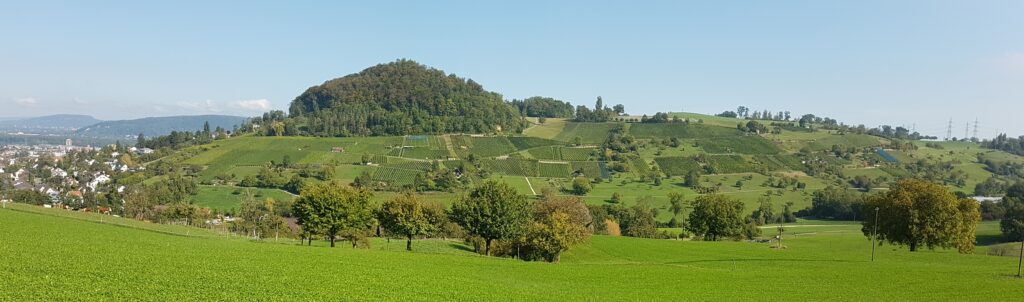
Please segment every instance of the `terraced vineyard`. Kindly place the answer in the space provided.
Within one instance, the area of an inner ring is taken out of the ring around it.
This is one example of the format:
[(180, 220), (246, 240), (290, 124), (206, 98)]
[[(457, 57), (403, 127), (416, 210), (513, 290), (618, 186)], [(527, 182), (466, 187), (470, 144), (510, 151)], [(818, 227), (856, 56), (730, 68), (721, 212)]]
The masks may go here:
[(720, 139), (698, 140), (697, 144), (709, 153), (729, 153), (752, 154), (776, 154), (780, 152), (779, 148), (774, 145), (770, 142), (758, 136), (743, 135), (745, 136), (738, 136), (727, 139)]
[(399, 156), (407, 158), (420, 159), (445, 159), (449, 157), (449, 152), (446, 150), (438, 150), (432, 149), (425, 147), (407, 147), (405, 148), (396, 148), (391, 151), (388, 155), (395, 156)]
[(801, 171), (804, 165), (797, 156), (780, 154), (778, 155), (754, 155), (754, 160), (760, 163), (770, 171), (787, 170), (792, 170)]
[(400, 161), (391, 160), (393, 161), (385, 165), (385, 167), (403, 169), (407, 170), (426, 171), (431, 169), (431, 163), (424, 161), (398, 160)]
[(570, 177), (573, 171), (572, 172), (571, 164), (567, 163), (540, 162), (538, 166), (538, 177), (561, 178), (566, 178)]
[(541, 160), (562, 160), (561, 151), (561, 147), (555, 146), (550, 146), (546, 147), (539, 147), (528, 150), (528, 153), (534, 158)]
[(413, 184), (416, 174), (422, 173), (422, 171), (405, 169), (390, 167), (376, 167), (372, 175), (372, 179), (376, 181), (386, 182), (393, 187), (400, 187), (400, 186)]
[(633, 172), (637, 175), (646, 175), (652, 171), (644, 159), (638, 156), (634, 156), (629, 158), (629, 162)]
[(629, 133), (638, 138), (644, 138), (648, 139), (655, 138), (659, 139), (675, 137), (681, 139), (704, 139), (727, 138), (731, 139), (740, 136), (741, 132), (733, 128), (718, 127), (692, 123), (688, 124), (678, 123), (634, 123), (629, 128)]
[(516, 147), (511, 143), (507, 137), (461, 136), (452, 136), (452, 140), (457, 153), (464, 158), (471, 154), (477, 157), (493, 157), (512, 153), (517, 151)]
[(692, 171), (698, 171), (702, 173), (703, 169), (697, 161), (689, 157), (656, 157), (655, 161), (662, 172), (670, 176), (682, 176), (686, 175)]
[(591, 161), (575, 161), (571, 163), (571, 167), (573, 171), (581, 173), (588, 178), (600, 178), (608, 174), (607, 170), (602, 168), (599, 162)]
[(722, 174), (737, 173), (756, 172), (758, 171), (757, 167), (743, 157), (738, 155), (709, 155), (707, 158), (709, 162), (708, 164), (713, 168), (716, 173)]
[(518, 150), (524, 150), (544, 146), (557, 146), (564, 145), (565, 143), (554, 140), (532, 137), (517, 136), (508, 137), (509, 142)]
[(598, 144), (602, 142), (607, 138), (608, 132), (618, 125), (614, 123), (587, 123), (567, 122), (564, 127), (562, 132), (553, 139), (566, 142), (572, 142), (575, 137), (579, 137), (583, 143), (590, 144)]
[(593, 154), (598, 151), (593, 148), (579, 148), (565, 147), (560, 149), (561, 159), (567, 161), (585, 161), (593, 159)]
[(545, 160), (568, 161), (584, 161), (591, 160), (596, 149), (592, 148), (586, 148), (555, 146), (549, 146), (545, 147), (539, 147), (531, 149), (527, 152), (536, 159)]
[(532, 177), (538, 175), (538, 162), (534, 160), (529, 160), (513, 159), (490, 159), (482, 160), (481, 162), (484, 168), (495, 173), (517, 176), (528, 176)]

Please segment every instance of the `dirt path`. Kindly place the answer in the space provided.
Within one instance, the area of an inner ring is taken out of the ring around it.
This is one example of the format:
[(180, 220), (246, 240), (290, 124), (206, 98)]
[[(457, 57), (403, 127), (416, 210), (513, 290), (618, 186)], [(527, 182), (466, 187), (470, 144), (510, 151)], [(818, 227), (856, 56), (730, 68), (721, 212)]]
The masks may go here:
[(448, 150), (450, 159), (451, 158), (456, 158), (458, 157), (455, 151), (450, 135), (443, 135), (442, 137), (444, 141), (445, 147)]
[(537, 194), (533, 187), (531, 182), (530, 182), (529, 178), (524, 176), (524, 178), (526, 181), (530, 189), (533, 194), (533, 195), (537, 195)]

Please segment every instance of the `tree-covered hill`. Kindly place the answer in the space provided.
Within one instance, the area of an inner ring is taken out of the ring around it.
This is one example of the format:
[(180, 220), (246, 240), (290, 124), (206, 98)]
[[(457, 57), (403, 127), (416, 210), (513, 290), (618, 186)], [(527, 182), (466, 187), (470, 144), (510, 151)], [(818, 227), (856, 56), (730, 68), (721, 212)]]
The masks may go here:
[(357, 73), (328, 81), (321, 85), (309, 88), (290, 103), (290, 119), (283, 121), (285, 130), (291, 135), (345, 136), (396, 135), (434, 133), (487, 133), (497, 131), (518, 133), (527, 125), (518, 111), (503, 101), (501, 94), (484, 90), (482, 86), (470, 79), (464, 79), (437, 69), (430, 68), (411, 60), (399, 60), (394, 62), (374, 66)]

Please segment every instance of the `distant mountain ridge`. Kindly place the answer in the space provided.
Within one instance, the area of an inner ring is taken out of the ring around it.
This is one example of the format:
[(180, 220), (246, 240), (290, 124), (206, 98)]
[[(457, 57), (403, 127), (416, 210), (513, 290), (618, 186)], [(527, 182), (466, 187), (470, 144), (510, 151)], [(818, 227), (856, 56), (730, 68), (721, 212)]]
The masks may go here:
[(61, 114), (52, 115), (28, 118), (11, 118), (0, 121), (0, 128), (13, 129), (65, 129), (72, 130), (81, 128), (103, 122), (103, 121), (88, 115)]
[(230, 130), (244, 122), (246, 117), (222, 115), (196, 115), (192, 116), (149, 117), (130, 120), (104, 121), (84, 127), (75, 131), (75, 135), (90, 137), (124, 137), (135, 136), (141, 133), (149, 137), (166, 135), (174, 131), (192, 131), (201, 130), (207, 121), (212, 129), (219, 127)]

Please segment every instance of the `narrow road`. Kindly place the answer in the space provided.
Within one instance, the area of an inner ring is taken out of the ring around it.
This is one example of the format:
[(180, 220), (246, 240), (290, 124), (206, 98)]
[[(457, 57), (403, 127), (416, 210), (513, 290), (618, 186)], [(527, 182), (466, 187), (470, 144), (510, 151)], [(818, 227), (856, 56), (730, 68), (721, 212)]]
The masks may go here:
[(537, 195), (537, 194), (532, 185), (528, 177), (524, 177), (530, 189), (533, 194), (533, 195)]

